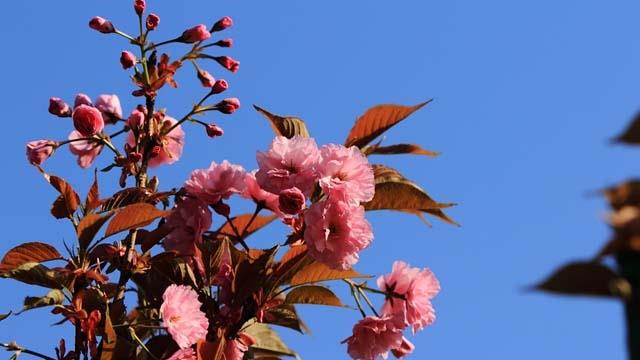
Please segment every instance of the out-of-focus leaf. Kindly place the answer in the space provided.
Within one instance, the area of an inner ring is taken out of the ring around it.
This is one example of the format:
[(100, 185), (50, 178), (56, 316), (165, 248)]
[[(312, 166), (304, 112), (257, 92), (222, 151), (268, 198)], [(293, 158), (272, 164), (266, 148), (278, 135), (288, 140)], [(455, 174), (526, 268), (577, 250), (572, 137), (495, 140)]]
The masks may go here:
[(58, 251), (52, 246), (41, 242), (28, 242), (15, 247), (8, 251), (0, 262), (0, 274), (2, 274), (17, 268), (24, 264), (33, 262), (38, 263), (53, 260), (62, 259), (62, 257)]
[(280, 260), (274, 272), (274, 281), (272, 285), (274, 288), (289, 282), (294, 275), (302, 268), (310, 264), (314, 260), (309, 256), (307, 256), (307, 249), (306, 245), (292, 247), (286, 252)]
[(274, 131), (277, 135), (289, 138), (296, 136), (309, 137), (309, 133), (303, 120), (297, 117), (287, 116), (284, 117), (273, 114), (255, 105), (254, 108), (260, 113), (268, 119)]
[(61, 178), (56, 176), (51, 176), (45, 175), (50, 184), (61, 194), (54, 202), (51, 209), (52, 215), (58, 219), (69, 218), (75, 213), (80, 203), (80, 198), (71, 185)]
[(312, 304), (345, 307), (345, 306), (341, 301), (332, 291), (327, 288), (322, 286), (309, 285), (307, 286), (302, 286), (292, 289), (286, 296), (285, 303), (292, 304)]
[(437, 152), (424, 149), (420, 146), (415, 144), (397, 144), (395, 145), (384, 146), (376, 145), (368, 146), (363, 149), (363, 152), (367, 155), (375, 154), (378, 155), (409, 154), (423, 155), (433, 157), (439, 156), (441, 153)]
[(60, 274), (54, 270), (50, 269), (43, 265), (35, 262), (27, 262), (9, 271), (0, 273), (0, 277), (7, 278), (11, 278), (21, 282), (33, 285), (36, 285), (48, 288), (61, 288), (64, 280)]
[(97, 173), (94, 173), (94, 180), (87, 194), (85, 201), (85, 211), (88, 212), (97, 208), (101, 203), (100, 199), (99, 186), (97, 177)]
[(253, 261), (247, 260), (240, 262), (235, 269), (235, 277), (232, 286), (232, 291), (234, 295), (234, 301), (238, 304), (243, 304), (246, 299), (263, 286), (267, 278), (267, 272), (273, 263), (275, 254), (276, 254), (280, 246), (276, 246), (265, 251)]
[(352, 269), (348, 270), (338, 270), (332, 269), (321, 263), (313, 260), (311, 263), (301, 268), (298, 272), (293, 275), (287, 285), (294, 286), (315, 283), (324, 281), (335, 280), (359, 278), (370, 278), (371, 276), (361, 274)]
[(149, 250), (161, 240), (169, 234), (170, 234), (173, 229), (172, 227), (166, 225), (166, 223), (152, 231), (148, 231), (140, 230), (138, 233), (138, 242), (141, 243), (141, 248), (144, 253)]
[(282, 304), (274, 308), (268, 310), (263, 322), (289, 328), (297, 331), (303, 334), (310, 332), (306, 325), (299, 317), (294, 305), (290, 304)]
[(19, 314), (25, 311), (37, 308), (62, 304), (64, 300), (64, 294), (61, 290), (57, 289), (53, 289), (47, 293), (47, 295), (40, 297), (26, 297), (24, 301), (23, 309), (16, 314)]
[(196, 346), (197, 360), (224, 360), (223, 350), (225, 346), (226, 340), (223, 336), (216, 342), (211, 342), (203, 340), (197, 342)]
[(402, 176), (398, 171), (385, 165), (373, 164), (375, 179), (375, 194), (373, 200), (364, 204), (365, 210), (393, 210), (410, 213), (417, 214), (424, 212), (437, 217), (444, 221), (457, 225), (457, 223), (443, 213), (442, 209), (456, 205), (452, 203), (441, 203), (434, 200), (418, 185)]
[(405, 119), (414, 112), (431, 102), (433, 100), (429, 100), (420, 104), (413, 106), (407, 106), (388, 104), (375, 106), (366, 111), (364, 114), (357, 119), (345, 142), (346, 147), (355, 146), (361, 148), (368, 144), (383, 133), (393, 126)]
[[(168, 358), (175, 352), (179, 349), (178, 347), (172, 339), (170, 335), (157, 335), (152, 337), (147, 341), (146, 346), (156, 358), (160, 359), (164, 359)], [(137, 360), (154, 360), (149, 354), (142, 350), (138, 356)]]
[(256, 353), (258, 352), (267, 355), (281, 355), (295, 357), (298, 355), (286, 345), (277, 333), (268, 325), (260, 323), (255, 323), (243, 331), (255, 339), (256, 343), (251, 346), (252, 352)]
[(146, 226), (150, 224), (157, 219), (166, 216), (171, 212), (157, 209), (155, 206), (145, 203), (137, 203), (135, 204), (129, 205), (117, 211), (115, 215), (107, 227), (105, 234), (105, 236), (110, 236), (116, 233)]
[(614, 142), (617, 142), (630, 145), (636, 145), (640, 144), (640, 112), (633, 117), (631, 122), (625, 130), (620, 134), (613, 139)]
[(104, 215), (94, 214), (90, 214), (84, 217), (79, 223), (76, 229), (77, 234), (80, 248), (86, 249), (104, 224), (110, 219), (113, 214), (111, 212)]
[(256, 216), (251, 225), (247, 227), (253, 215), (251, 214), (242, 214), (230, 219), (232, 223), (226, 222), (216, 231), (220, 234), (227, 236), (237, 243), (237, 237), (233, 228), (234, 227), (242, 236), (243, 233), (245, 238), (273, 222), (278, 217), (274, 215), (263, 216), (261, 215)]
[(612, 208), (617, 210), (629, 205), (634, 206), (640, 206), (640, 179), (632, 179), (620, 184), (602, 190), (602, 194), (607, 198)]
[(581, 295), (610, 297), (614, 296), (612, 289), (614, 282), (621, 277), (604, 265), (594, 262), (573, 262), (560, 267), (546, 279), (540, 283), (534, 286), (535, 289), (548, 292), (570, 295)]
[(9, 317), (12, 313), (11, 311), (8, 313), (4, 314), (0, 314), (0, 321), (4, 320)]

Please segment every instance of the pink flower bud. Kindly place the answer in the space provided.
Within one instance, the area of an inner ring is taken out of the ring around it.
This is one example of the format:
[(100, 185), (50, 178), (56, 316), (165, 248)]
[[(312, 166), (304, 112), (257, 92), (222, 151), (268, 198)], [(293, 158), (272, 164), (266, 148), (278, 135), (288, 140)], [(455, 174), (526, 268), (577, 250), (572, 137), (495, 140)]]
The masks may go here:
[(120, 60), (121, 66), (122, 64), (123, 69), (128, 69), (132, 67), (136, 64), (137, 60), (134, 54), (129, 51), (123, 51), (121, 54)]
[(111, 33), (115, 32), (115, 28), (111, 22), (101, 17), (97, 16), (90, 20), (89, 25), (91, 28), (102, 33)]
[(102, 131), (104, 127), (104, 121), (102, 115), (98, 109), (87, 105), (82, 104), (73, 110), (73, 120), (75, 129), (82, 135), (86, 137), (92, 136)]
[(235, 98), (227, 98), (217, 104), (217, 110), (225, 114), (230, 114), (234, 112), (240, 107), (240, 103), (239, 99)]
[(222, 79), (218, 80), (217, 80), (213, 86), (212, 91), (213, 94), (218, 94), (223, 92), (228, 89), (228, 84), (226, 80)]
[(197, 74), (197, 76), (203, 86), (208, 88), (212, 88), (215, 84), (215, 80), (211, 74), (205, 70), (198, 69)]
[(135, 111), (134, 109), (128, 118), (127, 121), (129, 128), (134, 129), (139, 129), (143, 126), (145, 119), (145, 114), (141, 111), (136, 109)]
[(150, 158), (154, 158), (161, 154), (162, 149), (161, 147), (156, 145), (155, 147), (154, 145), (150, 152)]
[(305, 207), (306, 199), (304, 195), (301, 190), (296, 187), (286, 189), (280, 192), (279, 197), (279, 209), (284, 213), (290, 215), (296, 215), (300, 213)]
[(146, 21), (146, 26), (147, 30), (151, 31), (155, 29), (159, 24), (160, 20), (159, 16), (153, 13), (152, 13), (148, 15)]
[(91, 100), (89, 96), (85, 94), (81, 93), (77, 94), (74, 100), (74, 109), (81, 105), (86, 105), (91, 106), (93, 105)]
[(65, 103), (62, 99), (55, 97), (51, 97), (49, 101), (49, 106), (48, 111), (52, 114), (61, 117), (71, 117), (71, 110), (68, 104)]
[(232, 47), (233, 45), (233, 39), (229, 38), (225, 39), (222, 39), (213, 44), (220, 47)]
[(136, 163), (142, 159), (142, 154), (138, 152), (131, 152), (128, 157), (132, 162)]
[(102, 113), (104, 121), (107, 123), (115, 123), (123, 117), (120, 101), (117, 95), (112, 95), (105, 94), (98, 96), (95, 103), (95, 107)]
[(134, 5), (134, 9), (136, 13), (136, 14), (140, 15), (144, 12), (146, 5), (146, 4), (145, 0), (135, 0)]
[(215, 60), (221, 65), (228, 70), (234, 73), (238, 71), (240, 63), (236, 60), (230, 57), (226, 56), (220, 56), (212, 58)]
[(192, 28), (185, 30), (181, 36), (179, 41), (186, 43), (194, 43), (200, 41), (207, 40), (211, 35), (205, 25), (201, 24)]
[(58, 147), (58, 143), (54, 141), (48, 140), (36, 140), (28, 143), (26, 147), (26, 154), (28, 159), (31, 164), (36, 165), (40, 165), (51, 156), (54, 150)]
[(227, 16), (225, 16), (216, 22), (213, 26), (211, 32), (216, 32), (224, 30), (232, 26), (233, 22), (231, 18)]
[(207, 124), (206, 131), (208, 136), (213, 138), (214, 137), (221, 136), (224, 134), (224, 130), (222, 128), (215, 124), (209, 124), (208, 126)]
[(220, 201), (212, 206), (215, 212), (225, 217), (229, 217), (230, 213), (230, 209), (229, 205), (226, 204), (221, 201)]

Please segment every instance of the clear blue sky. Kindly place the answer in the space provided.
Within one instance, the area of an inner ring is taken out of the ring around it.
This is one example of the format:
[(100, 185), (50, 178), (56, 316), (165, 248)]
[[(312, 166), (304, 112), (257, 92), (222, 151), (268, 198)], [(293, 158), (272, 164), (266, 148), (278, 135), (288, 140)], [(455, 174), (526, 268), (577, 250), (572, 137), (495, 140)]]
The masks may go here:
[[(616, 302), (556, 297), (524, 292), (524, 288), (569, 259), (591, 257), (610, 234), (601, 219), (606, 207), (601, 199), (585, 195), (591, 191), (640, 173), (637, 163), (638, 150), (608, 145), (608, 139), (621, 130), (640, 105), (640, 45), (637, 22), (640, 5), (637, 1), (548, 0), (528, 1), (335, 1), (173, 2), (149, 0), (149, 7), (161, 16), (159, 38), (169, 38), (188, 26), (230, 15), (236, 23), (230, 34), (238, 45), (229, 52), (242, 61), (240, 72), (232, 76), (210, 63), (214, 76), (225, 76), (244, 105), (234, 116), (214, 119), (228, 132), (222, 139), (210, 141), (198, 127), (188, 129), (186, 154), (180, 162), (159, 171), (164, 186), (179, 186), (191, 170), (225, 158), (253, 169), (255, 151), (266, 147), (273, 135), (267, 124), (250, 106), (253, 102), (279, 114), (294, 114), (304, 118), (320, 143), (343, 141), (354, 119), (371, 105), (386, 102), (413, 104), (433, 97), (436, 101), (387, 134), (387, 143), (415, 141), (444, 155), (435, 159), (413, 157), (373, 159), (388, 162), (422, 185), (437, 199), (461, 203), (449, 213), (463, 225), (459, 229), (436, 221), (430, 230), (415, 218), (398, 214), (370, 214), (377, 240), (365, 253), (358, 269), (373, 274), (387, 271), (396, 258), (434, 269), (444, 289), (434, 302), (439, 315), (435, 325), (412, 339), (418, 347), (413, 359), (538, 359), (542, 358), (625, 359), (621, 305)], [(120, 38), (104, 36), (89, 30), (86, 22), (96, 14), (132, 30), (134, 17), (129, 1), (73, 1), (46, 2), (10, 1), (0, 13), (3, 81), (0, 111), (5, 135), (0, 145), (4, 160), (1, 253), (23, 241), (48, 241), (62, 248), (62, 240), (73, 240), (72, 228), (49, 217), (48, 207), (56, 195), (24, 158), (24, 145), (28, 140), (46, 137), (65, 138), (71, 124), (46, 114), (50, 95), (71, 99), (76, 92), (120, 94), (127, 113), (137, 102), (126, 95), (133, 89), (117, 60), (126, 45)], [(302, 312), (314, 334), (305, 338), (285, 332), (286, 340), (307, 359), (346, 359), (342, 341), (359, 315), (354, 311), (306, 307)], [(51, 349), (68, 327), (49, 327), (55, 318), (40, 309), (0, 323), (0, 341), (12, 340), (45, 352)], [(171, 114), (182, 115), (202, 92), (189, 68), (178, 77), (181, 88), (163, 92), (159, 101)], [(69, 178), (84, 192), (93, 172), (79, 170), (65, 148), (45, 165), (50, 172)], [(0, 312), (19, 309), (23, 296), (45, 294), (45, 289), (23, 287), (6, 279), (0, 283)]]

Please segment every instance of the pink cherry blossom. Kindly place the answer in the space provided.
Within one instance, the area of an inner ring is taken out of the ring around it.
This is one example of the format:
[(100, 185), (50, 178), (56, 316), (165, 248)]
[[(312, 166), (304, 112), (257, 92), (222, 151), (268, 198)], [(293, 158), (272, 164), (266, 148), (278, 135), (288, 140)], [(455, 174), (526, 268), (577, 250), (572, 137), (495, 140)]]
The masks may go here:
[(187, 348), (185, 349), (181, 349), (177, 351), (170, 357), (166, 360), (196, 360), (197, 358), (195, 351), (191, 348)]
[(51, 156), (58, 145), (58, 143), (54, 141), (50, 140), (36, 140), (28, 143), (26, 147), (26, 154), (28, 159), (31, 164), (36, 165), (41, 165)]
[(300, 213), (305, 207), (306, 199), (303, 193), (297, 188), (293, 187), (294, 188), (286, 189), (280, 192), (279, 197), (279, 209), (284, 213), (290, 215), (296, 215)]
[[(77, 163), (81, 168), (85, 168), (89, 167), (100, 153), (102, 149), (103, 145), (93, 142), (89, 142), (85, 140), (80, 141), (74, 141), (69, 143), (69, 148), (72, 154), (77, 155)], [(85, 137), (77, 131), (73, 130), (67, 139), (72, 140), (83, 138)]]
[(255, 344), (255, 339), (249, 335), (245, 333), (239, 333), (237, 338), (232, 340), (228, 340), (225, 345), (224, 356), (225, 354), (225, 360), (242, 360), (244, 357), (244, 355), (248, 350), (251, 345)]
[(207, 205), (199, 200), (194, 198), (186, 198), (177, 204), (171, 214), (167, 219), (166, 226), (173, 228), (170, 234), (166, 236), (163, 242), (164, 249), (168, 251), (175, 251), (181, 255), (194, 255), (196, 251), (196, 244), (202, 242), (202, 235), (211, 227), (212, 221), (212, 214)]
[(229, 198), (234, 193), (241, 193), (246, 189), (245, 181), (246, 173), (243, 167), (238, 165), (234, 165), (225, 160), (220, 165), (213, 161), (208, 169), (200, 169), (192, 171), (190, 179), (186, 181), (184, 186), (188, 193), (198, 198), (202, 201), (208, 204), (217, 204), (220, 200)]
[(302, 191), (305, 195), (309, 195), (313, 191), (316, 181), (316, 175), (315, 168), (319, 159), (318, 149), (314, 139), (296, 136), (290, 139), (282, 136), (277, 136), (273, 141), (267, 152), (258, 152), (256, 156), (257, 162), (259, 166), (259, 170), (256, 174), (256, 178), (261, 187), (275, 194), (279, 194), (283, 190), (296, 187)]
[(409, 355), (413, 352), (415, 348), (414, 344), (409, 341), (405, 336), (404, 338), (403, 336), (401, 345), (399, 347), (391, 349), (392, 354), (397, 358), (399, 359), (403, 358), (408, 355)]
[(160, 313), (163, 320), (162, 326), (168, 328), (166, 329), (181, 349), (187, 348), (206, 337), (209, 322), (205, 315), (200, 309), (202, 305), (198, 299), (198, 295), (194, 290), (187, 286), (179, 285), (170, 285), (165, 291), (163, 295), (163, 302), (160, 308)]
[(242, 197), (253, 200), (257, 204), (258, 204), (267, 209), (272, 211), (280, 216), (279, 203), (279, 198), (277, 194), (274, 194), (263, 189), (258, 183), (255, 176), (255, 171), (247, 174), (244, 180), (245, 184), (245, 190), (241, 194)]
[(382, 314), (396, 316), (403, 320), (407, 326), (411, 326), (414, 333), (433, 323), (435, 319), (435, 312), (431, 303), (431, 299), (437, 295), (440, 290), (439, 282), (431, 270), (411, 267), (406, 263), (401, 261), (397, 261), (393, 263), (392, 272), (386, 275), (379, 277), (377, 281), (378, 287), (383, 291), (404, 296), (405, 300), (390, 296), (385, 302), (382, 308)]
[(317, 169), (318, 175), (320, 179), (319, 183), (325, 193), (329, 196), (347, 195), (349, 200), (357, 203), (369, 201), (373, 198), (375, 190), (374, 176), (373, 171), (366, 158), (356, 146), (348, 148), (341, 145), (333, 144), (329, 144), (320, 148), (320, 159)]
[(308, 247), (309, 254), (317, 260), (335, 269), (350, 269), (358, 260), (360, 251), (367, 247), (373, 240), (373, 235), (371, 227), (364, 216), (364, 207), (341, 201), (324, 201), (313, 204), (305, 213), (304, 219), (306, 226), (304, 237)]
[[(161, 139), (161, 145), (153, 151), (158, 153), (156, 154), (148, 160), (148, 167), (157, 167), (164, 164), (172, 164), (179, 160), (182, 154), (184, 143), (185, 132), (179, 124), (167, 134), (163, 135)], [(164, 116), (163, 124), (160, 127), (164, 129), (169, 129), (178, 121), (169, 116)], [(131, 146), (135, 146), (135, 136), (133, 132), (129, 132), (127, 142)]]
[(141, 129), (144, 124), (145, 118), (145, 114), (141, 111), (137, 109), (136, 109), (132, 111), (127, 120), (127, 125), (132, 129)]
[(95, 102), (95, 107), (102, 113), (104, 121), (107, 123), (115, 123), (119, 119), (123, 117), (120, 101), (117, 95), (112, 95), (104, 94), (99, 96), (98, 96)]
[(99, 110), (94, 107), (82, 104), (74, 109), (72, 116), (75, 129), (83, 135), (89, 137), (94, 135), (102, 131), (104, 127), (104, 121), (102, 115)]
[(345, 340), (348, 346), (347, 352), (354, 360), (374, 360), (380, 357), (387, 358), (387, 355), (390, 350), (398, 348), (402, 345), (403, 337), (402, 333), (403, 329), (402, 324), (397, 322), (396, 318), (389, 316), (384, 316), (380, 317), (372, 316), (368, 316), (354, 325), (352, 336)]

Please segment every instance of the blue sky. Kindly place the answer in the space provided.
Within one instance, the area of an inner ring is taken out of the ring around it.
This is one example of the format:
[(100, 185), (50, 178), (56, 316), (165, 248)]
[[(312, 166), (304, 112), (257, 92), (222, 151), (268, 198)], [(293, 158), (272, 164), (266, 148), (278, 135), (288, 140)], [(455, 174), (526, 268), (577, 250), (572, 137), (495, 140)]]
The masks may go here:
[[(442, 283), (442, 293), (434, 300), (439, 316), (434, 326), (412, 338), (417, 347), (413, 359), (538, 359), (542, 358), (625, 359), (622, 306), (614, 301), (556, 297), (527, 292), (523, 289), (566, 261), (593, 256), (610, 233), (601, 220), (606, 208), (602, 199), (587, 195), (594, 190), (637, 174), (638, 150), (610, 145), (607, 140), (621, 130), (640, 105), (638, 93), (640, 52), (637, 30), (638, 1), (496, 1), (344, 1), (164, 2), (149, 0), (149, 7), (161, 16), (158, 39), (170, 38), (187, 27), (229, 15), (236, 21), (230, 33), (237, 46), (228, 52), (241, 61), (241, 70), (235, 76), (209, 64), (214, 76), (227, 78), (231, 85), (229, 93), (241, 98), (244, 107), (231, 117), (210, 117), (226, 129), (225, 137), (211, 141), (196, 127), (188, 129), (186, 154), (180, 162), (157, 171), (166, 187), (181, 185), (191, 170), (225, 158), (253, 169), (255, 151), (266, 148), (272, 137), (270, 127), (249, 105), (258, 104), (275, 113), (302, 116), (319, 143), (342, 142), (356, 117), (371, 105), (388, 102), (412, 105), (432, 97), (436, 101), (387, 134), (386, 143), (415, 142), (444, 154), (436, 159), (418, 157), (374, 158), (394, 166), (419, 183), (437, 199), (461, 204), (449, 213), (463, 225), (459, 229), (436, 221), (430, 229), (417, 219), (402, 214), (376, 213), (369, 216), (376, 232), (375, 244), (363, 253), (360, 271), (375, 274), (386, 272), (396, 258), (433, 269)], [(73, 1), (57, 2), (8, 2), (0, 14), (0, 25), (5, 53), (0, 59), (4, 82), (0, 112), (6, 135), (0, 145), (5, 163), (2, 184), (4, 205), (0, 210), (3, 230), (1, 253), (23, 241), (47, 241), (59, 246), (73, 238), (72, 228), (51, 218), (47, 211), (56, 194), (24, 159), (24, 143), (37, 137), (65, 138), (71, 125), (46, 113), (48, 97), (57, 96), (71, 100), (76, 92), (120, 94), (126, 113), (137, 103), (127, 95), (133, 88), (117, 61), (125, 42), (90, 31), (86, 24), (93, 15), (101, 15), (134, 30), (134, 16), (128, 1)], [(290, 345), (306, 359), (346, 359), (342, 341), (359, 315), (354, 311), (307, 307), (301, 311), (314, 334), (304, 337), (283, 333)], [(12, 340), (41, 351), (49, 350), (69, 328), (48, 326), (56, 320), (43, 309), (11, 318), (0, 324), (0, 341)], [(179, 75), (180, 89), (164, 91), (158, 101), (172, 114), (183, 114), (202, 93), (190, 68)], [(50, 172), (67, 177), (84, 193), (93, 172), (78, 169), (65, 148), (45, 165)], [(45, 289), (29, 288), (4, 279), (1, 283), (0, 312), (19, 309), (23, 296), (45, 294)]]

